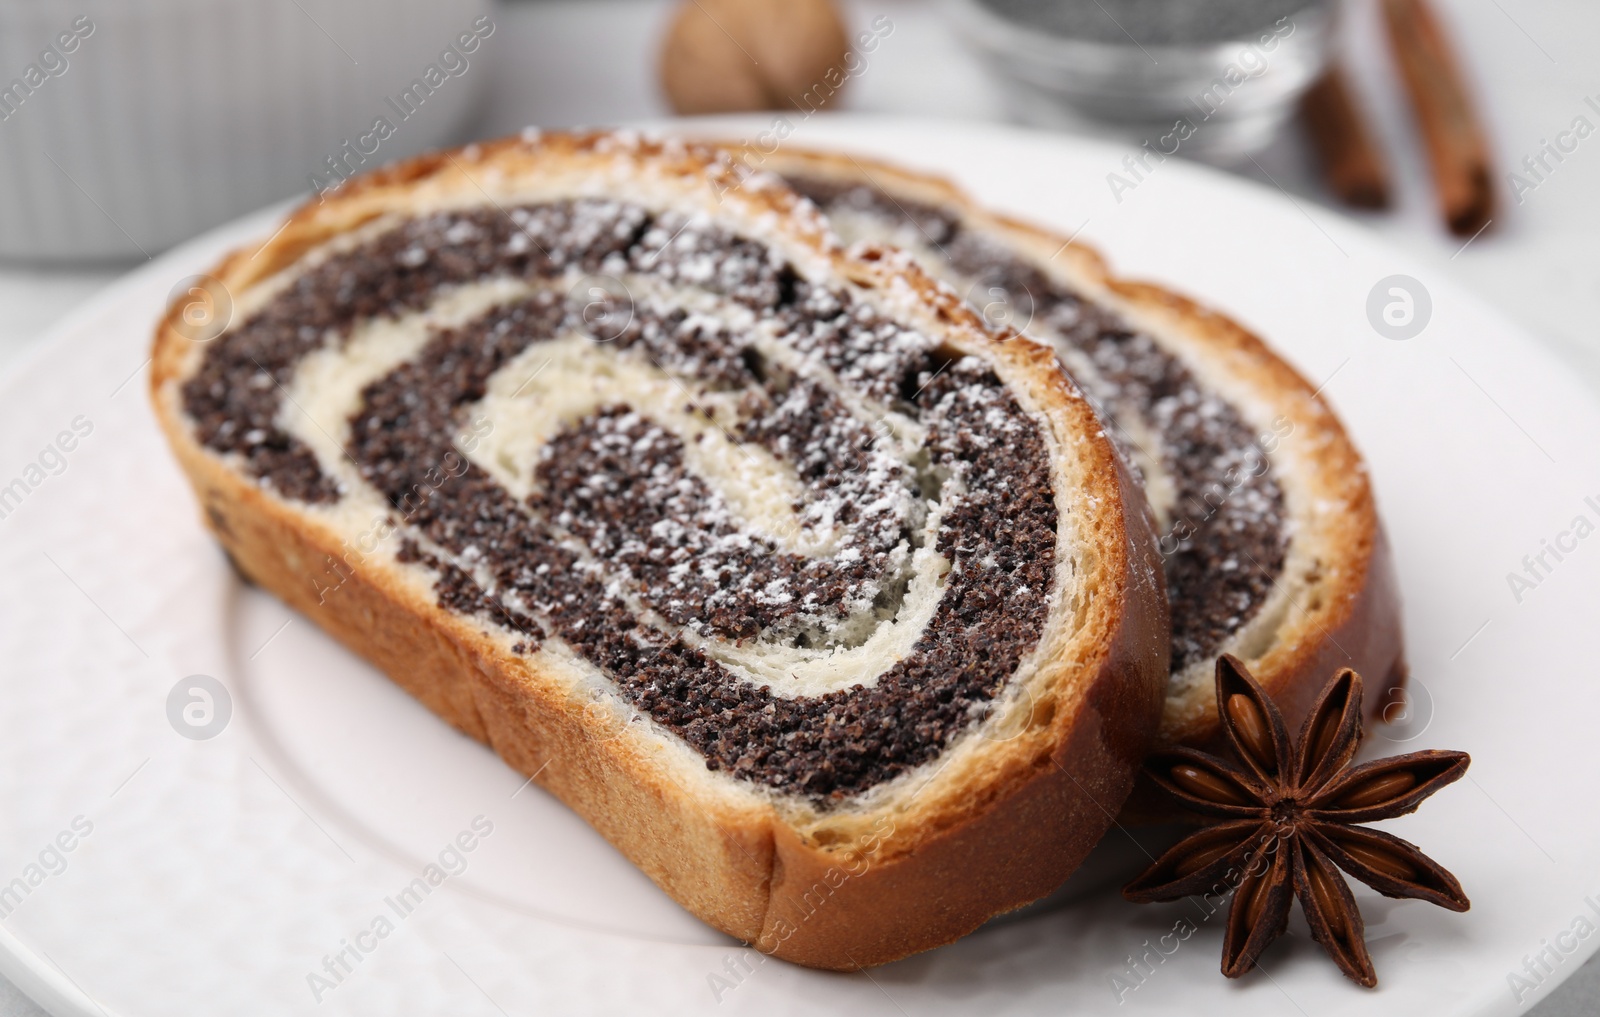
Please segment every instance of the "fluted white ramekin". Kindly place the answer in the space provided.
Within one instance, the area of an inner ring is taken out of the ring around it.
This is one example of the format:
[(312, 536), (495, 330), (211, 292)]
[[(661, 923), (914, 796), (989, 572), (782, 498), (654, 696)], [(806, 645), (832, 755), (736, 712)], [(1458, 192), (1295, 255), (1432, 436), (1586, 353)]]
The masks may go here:
[(149, 256), (210, 226), (266, 203), (336, 182), (338, 177), (447, 142), (487, 81), (487, 65), (497, 52), (493, 0), (87, 0), (71, 5), (44, 0), (5, 0), (0, 12), (0, 259), (40, 262)]

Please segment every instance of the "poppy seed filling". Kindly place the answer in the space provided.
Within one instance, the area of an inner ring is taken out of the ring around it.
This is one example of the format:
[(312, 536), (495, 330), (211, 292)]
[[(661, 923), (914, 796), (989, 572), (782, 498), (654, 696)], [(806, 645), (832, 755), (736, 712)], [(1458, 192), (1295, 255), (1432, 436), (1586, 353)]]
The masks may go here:
[[(284, 498), (330, 509), (350, 494), (351, 479), (286, 425), (285, 395), (307, 358), (345, 350), (365, 325), (423, 314), (454, 292), (510, 280), (525, 290), (458, 323), (430, 325), (418, 351), (364, 385), (340, 452), (389, 508), (398, 560), (431, 570), (440, 606), (516, 634), (516, 652), (531, 657), (554, 641), (603, 675), (620, 699), (693, 747), (713, 770), (820, 801), (855, 795), (928, 762), (991, 712), (994, 700), (1038, 646), (1057, 589), (1057, 512), (1046, 435), (986, 362), (939, 346), (844, 291), (811, 283), (760, 243), (707, 224), (617, 201), (575, 200), (513, 208), (448, 211), (397, 222), (310, 263), (255, 313), (212, 343), (182, 394), (199, 439)], [(530, 461), (512, 467), (462, 454), (458, 440), (489, 407), (519, 406), (508, 372), (565, 357), (603, 365), (606, 378), (639, 376), (674, 394), (654, 404), (602, 397), (557, 421)], [(781, 529), (752, 522), (729, 481), (703, 474), (709, 448), (738, 465), (741, 456), (787, 478)], [(848, 674), (822, 692), (786, 686), (786, 675), (751, 678), (758, 649), (825, 675), (828, 660), (852, 660), (915, 621), (904, 648), (871, 674)], [(572, 286), (586, 275), (609, 280), (600, 290)], [(441, 483), (434, 465), (459, 463)]]

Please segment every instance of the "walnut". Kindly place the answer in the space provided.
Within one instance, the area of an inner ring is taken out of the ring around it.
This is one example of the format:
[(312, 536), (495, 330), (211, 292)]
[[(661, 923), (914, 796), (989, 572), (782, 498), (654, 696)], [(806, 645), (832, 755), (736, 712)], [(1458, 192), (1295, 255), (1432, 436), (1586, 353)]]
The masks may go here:
[(808, 111), (832, 100), (847, 76), (845, 62), (849, 49), (848, 33), (832, 0), (685, 0), (673, 20), (661, 56), (661, 80), (671, 104), (679, 114), (692, 114), (799, 108)]

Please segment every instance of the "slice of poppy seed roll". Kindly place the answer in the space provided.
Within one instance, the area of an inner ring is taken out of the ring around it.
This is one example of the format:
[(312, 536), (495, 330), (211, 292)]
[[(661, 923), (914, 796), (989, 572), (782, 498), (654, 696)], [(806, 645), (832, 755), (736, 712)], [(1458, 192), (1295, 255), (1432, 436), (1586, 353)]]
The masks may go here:
[(1154, 735), (1168, 666), (1166, 600), (1148, 511), (1092, 410), (1045, 349), (985, 323), (896, 251), (842, 252), (812, 208), (776, 181), (742, 181), (722, 153), (698, 146), (601, 133), (531, 135), (416, 159), (360, 178), (295, 213), (273, 238), (220, 264), (200, 289), (233, 307), (224, 330), (194, 328), (190, 304), (175, 305), (157, 333), (152, 383), (158, 415), (216, 536), (241, 569), (570, 806), (691, 912), (767, 953), (812, 966), (855, 969), (939, 945), (1057, 887), (1108, 828)]

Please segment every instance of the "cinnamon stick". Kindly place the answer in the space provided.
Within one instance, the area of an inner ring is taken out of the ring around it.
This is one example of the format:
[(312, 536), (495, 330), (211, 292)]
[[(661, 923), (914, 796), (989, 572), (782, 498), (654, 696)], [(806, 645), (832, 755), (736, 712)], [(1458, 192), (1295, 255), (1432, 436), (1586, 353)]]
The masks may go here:
[(1318, 156), (1327, 185), (1345, 203), (1361, 208), (1382, 209), (1389, 207), (1390, 183), (1387, 168), (1381, 153), (1351, 94), (1342, 68), (1335, 62), (1307, 92), (1301, 102), (1302, 119)]
[(1467, 95), (1461, 72), (1434, 13), (1424, 0), (1381, 0), (1388, 35), (1426, 145), (1440, 207), (1448, 227), (1458, 235), (1474, 235), (1490, 223), (1495, 211), (1488, 146), (1479, 120)]

